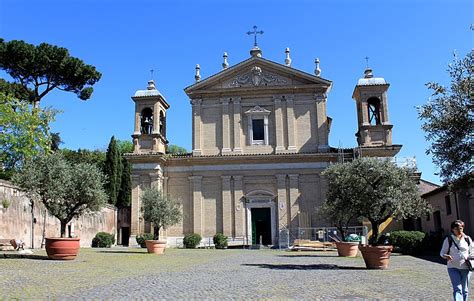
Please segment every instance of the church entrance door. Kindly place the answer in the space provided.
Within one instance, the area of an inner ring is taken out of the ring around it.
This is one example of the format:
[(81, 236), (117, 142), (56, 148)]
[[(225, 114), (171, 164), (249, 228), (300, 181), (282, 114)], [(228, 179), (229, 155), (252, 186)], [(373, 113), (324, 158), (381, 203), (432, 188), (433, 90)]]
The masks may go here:
[(252, 208), (251, 211), (252, 236), (252, 244), (254, 245), (258, 244), (267, 245), (271, 245), (272, 241), (271, 236), (271, 208)]

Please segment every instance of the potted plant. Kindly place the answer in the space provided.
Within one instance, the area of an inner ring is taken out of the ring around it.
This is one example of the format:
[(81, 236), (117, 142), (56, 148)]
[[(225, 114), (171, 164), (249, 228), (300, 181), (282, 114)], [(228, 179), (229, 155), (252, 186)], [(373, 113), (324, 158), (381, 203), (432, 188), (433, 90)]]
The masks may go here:
[(14, 183), (21, 187), (32, 200), (41, 200), (48, 212), (60, 220), (60, 237), (46, 237), (46, 251), (50, 259), (71, 260), (75, 258), (80, 246), (80, 239), (76, 237), (66, 239), (66, 226), (73, 218), (78, 217), (85, 213), (99, 211), (106, 203), (107, 197), (103, 187), (105, 177), (95, 165), (84, 163), (72, 164), (66, 161), (59, 152), (49, 154), (43, 154), (32, 160), (26, 161), (20, 172), (16, 173), (13, 179)]
[(346, 164), (336, 164), (322, 172), (330, 184), (327, 193), (327, 198), (321, 209), (321, 214), (329, 218), (334, 224), (340, 236), (333, 237), (338, 251), (338, 255), (342, 257), (357, 257), (359, 241), (352, 241), (348, 235), (348, 227), (358, 216), (358, 212), (355, 210), (348, 210), (355, 204), (352, 204), (352, 196), (349, 188), (352, 184), (351, 177), (347, 176), (348, 174), (346, 170), (349, 166)]
[[(361, 158), (348, 163), (342, 163), (346, 166), (340, 176), (347, 177), (348, 186), (339, 188), (345, 189), (347, 194), (352, 196), (346, 205), (345, 210), (353, 211), (356, 216), (367, 219), (371, 224), (372, 232), (367, 245), (358, 245), (367, 267), (371, 269), (384, 269), (388, 267), (390, 255), (393, 247), (389, 245), (382, 245), (383, 241), (379, 240), (379, 226), (390, 218), (398, 219), (421, 216), (429, 211), (428, 205), (420, 196), (415, 182), (412, 177), (413, 170), (406, 168), (399, 167), (390, 161), (373, 158)], [(328, 177), (329, 191), (332, 185), (341, 185), (341, 181), (332, 181), (331, 177)], [(328, 168), (328, 170), (335, 169), (337, 164)], [(326, 174), (331, 172), (326, 170)]]
[(166, 246), (166, 240), (160, 240), (159, 233), (160, 229), (165, 229), (181, 221), (182, 215), (180, 204), (176, 201), (167, 196), (163, 195), (161, 191), (155, 188), (151, 188), (145, 190), (141, 199), (143, 215), (144, 220), (153, 224), (153, 240), (145, 240), (146, 246), (149, 253), (159, 254), (163, 254)]

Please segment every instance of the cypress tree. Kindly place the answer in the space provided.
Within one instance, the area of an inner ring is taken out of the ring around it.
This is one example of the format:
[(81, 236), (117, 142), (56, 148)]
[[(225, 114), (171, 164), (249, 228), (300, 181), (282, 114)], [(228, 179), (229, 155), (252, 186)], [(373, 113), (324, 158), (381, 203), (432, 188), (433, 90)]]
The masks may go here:
[(112, 136), (108, 147), (106, 155), (105, 168), (104, 172), (108, 177), (108, 181), (106, 186), (106, 190), (109, 196), (109, 203), (115, 205), (117, 202), (118, 194), (119, 194), (122, 175), (122, 167), (121, 156), (114, 136)]
[(125, 207), (129, 207), (131, 203), (131, 166), (129, 162), (124, 158), (122, 158), (122, 173), (121, 184), (119, 193), (118, 197), (117, 206), (122, 208)]

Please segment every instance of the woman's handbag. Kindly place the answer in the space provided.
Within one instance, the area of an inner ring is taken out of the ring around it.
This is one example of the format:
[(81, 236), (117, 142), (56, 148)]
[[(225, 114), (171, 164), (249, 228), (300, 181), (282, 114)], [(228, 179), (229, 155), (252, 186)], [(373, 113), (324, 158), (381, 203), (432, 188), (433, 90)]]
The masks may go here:
[(469, 270), (469, 271), (473, 271), (474, 269), (474, 260), (472, 260), (466, 259), (466, 263)]

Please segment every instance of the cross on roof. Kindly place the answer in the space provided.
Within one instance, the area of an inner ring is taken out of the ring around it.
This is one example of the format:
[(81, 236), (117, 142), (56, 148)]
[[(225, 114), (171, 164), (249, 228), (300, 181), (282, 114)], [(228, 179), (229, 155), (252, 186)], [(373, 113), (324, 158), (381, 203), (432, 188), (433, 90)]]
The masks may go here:
[(153, 75), (154, 69), (152, 69), (150, 70), (151, 74), (151, 79), (153, 79)]
[(366, 67), (369, 68), (369, 57), (367, 56), (365, 57), (366, 63)]
[(257, 34), (262, 34), (263, 36), (263, 30), (261, 31), (257, 31), (257, 27), (255, 24), (253, 27), (253, 33), (252, 31), (248, 31), (247, 34), (250, 35), (254, 34), (254, 47), (257, 47)]

